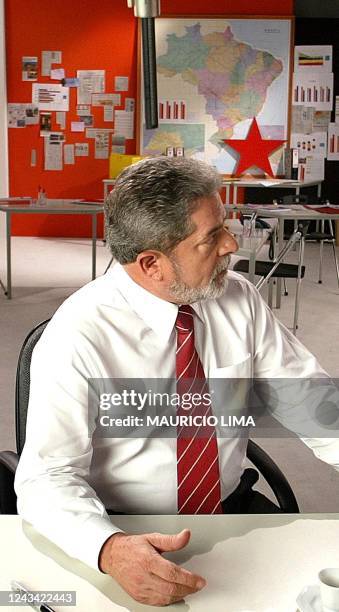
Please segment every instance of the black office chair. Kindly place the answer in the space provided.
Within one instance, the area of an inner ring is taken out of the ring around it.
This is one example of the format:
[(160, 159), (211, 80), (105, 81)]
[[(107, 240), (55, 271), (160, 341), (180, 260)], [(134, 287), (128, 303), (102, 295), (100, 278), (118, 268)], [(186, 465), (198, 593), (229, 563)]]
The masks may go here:
[[(15, 403), (16, 429), (16, 439), (17, 453), (10, 451), (0, 451), (0, 514), (17, 514), (16, 497), (14, 489), (14, 479), (17, 466), (25, 441), (27, 413), (30, 383), (30, 366), (33, 349), (40, 338), (49, 320), (46, 320), (33, 329), (26, 338), (21, 349), (18, 361), (16, 380)], [(264, 450), (251, 440), (249, 440), (247, 450), (247, 457), (257, 468), (268, 483), (277, 499), (280, 508), (287, 513), (298, 513), (299, 509), (295, 496), (286, 478), (275, 463)], [(247, 468), (243, 479), (253, 485), (258, 479), (258, 472), (252, 468)]]

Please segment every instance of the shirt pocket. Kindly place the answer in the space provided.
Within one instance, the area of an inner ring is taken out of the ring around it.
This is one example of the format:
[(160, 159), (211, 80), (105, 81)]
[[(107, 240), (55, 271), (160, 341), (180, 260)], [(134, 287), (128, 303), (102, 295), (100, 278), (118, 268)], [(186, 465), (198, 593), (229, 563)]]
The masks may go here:
[(209, 378), (211, 379), (215, 378), (218, 379), (222, 378), (227, 379), (233, 379), (252, 378), (253, 368), (252, 353), (248, 353), (241, 357), (236, 359), (236, 363), (224, 366), (212, 367), (209, 372)]

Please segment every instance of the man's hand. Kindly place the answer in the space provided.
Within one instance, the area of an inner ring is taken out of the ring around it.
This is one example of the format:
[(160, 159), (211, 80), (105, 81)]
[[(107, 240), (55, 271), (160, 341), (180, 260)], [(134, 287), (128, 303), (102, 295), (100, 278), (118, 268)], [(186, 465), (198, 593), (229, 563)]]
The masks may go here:
[(181, 600), (188, 595), (200, 590), (205, 586), (206, 582), (201, 576), (192, 573), (170, 561), (163, 558), (160, 553), (179, 550), (185, 547), (189, 541), (191, 533), (187, 528), (175, 535), (166, 535), (158, 533), (151, 533), (139, 535), (130, 535), (122, 533), (116, 533), (107, 540), (101, 550), (99, 564), (101, 571), (111, 575), (123, 588), (127, 593), (137, 601), (145, 604), (158, 606), (171, 604)]

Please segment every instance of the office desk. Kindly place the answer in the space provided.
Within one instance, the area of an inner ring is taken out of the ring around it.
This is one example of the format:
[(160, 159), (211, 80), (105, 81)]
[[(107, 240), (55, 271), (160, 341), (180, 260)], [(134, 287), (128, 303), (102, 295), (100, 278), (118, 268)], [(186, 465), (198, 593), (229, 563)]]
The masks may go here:
[[(294, 191), (297, 196), (303, 188), (316, 186), (317, 190), (317, 197), (321, 197), (321, 185), (324, 180), (295, 181), (288, 179), (254, 179), (256, 178), (248, 179), (230, 179), (224, 178), (222, 184), (226, 189), (226, 195), (225, 204), (238, 204), (238, 187), (242, 188), (281, 189), (290, 189)], [(231, 185), (233, 188), (233, 192), (232, 203), (230, 197), (230, 193)]]
[(96, 278), (96, 251), (97, 229), (97, 216), (103, 212), (103, 205), (97, 204), (88, 204), (73, 200), (58, 200), (48, 199), (46, 204), (40, 206), (35, 200), (24, 204), (21, 200), (17, 200), (12, 199), (10, 203), (0, 199), (0, 211), (6, 215), (6, 257), (7, 279), (6, 295), (9, 300), (12, 296), (11, 263), (11, 220), (13, 214), (42, 214), (85, 215), (91, 215), (92, 219), (92, 279)]
[[(331, 213), (321, 212), (297, 204), (287, 205), (283, 208), (277, 206), (276, 209), (271, 205), (261, 207), (260, 205), (253, 206), (244, 204), (232, 204), (228, 205), (225, 205), (225, 210), (229, 213), (236, 211), (249, 213), (250, 214), (256, 212), (259, 217), (278, 218), (278, 252), (280, 252), (283, 247), (284, 241), (284, 220), (303, 220), (312, 221), (339, 220), (339, 209), (335, 212)], [(277, 296), (276, 307), (280, 309), (281, 301), (281, 279), (277, 279)]]
[(208, 584), (202, 591), (186, 598), (185, 602), (163, 608), (142, 605), (135, 602), (110, 578), (69, 557), (17, 516), (4, 516), (0, 517), (1, 551), (0, 591), (9, 590), (10, 580), (17, 579), (33, 590), (75, 590), (77, 595), (77, 606), (64, 608), (51, 604), (56, 611), (66, 610), (112, 612), (119, 611), (148, 612), (159, 610), (178, 612), (205, 612), (209, 609), (213, 612), (295, 612), (297, 608), (295, 599), (304, 586), (316, 583), (319, 570), (325, 567), (339, 567), (339, 514), (320, 515), (311, 514), (307, 515), (284, 515), (156, 516), (114, 516), (114, 522), (121, 528), (132, 533), (154, 532), (175, 533), (188, 526), (192, 532), (191, 541), (185, 550), (165, 554), (168, 558), (205, 577)]

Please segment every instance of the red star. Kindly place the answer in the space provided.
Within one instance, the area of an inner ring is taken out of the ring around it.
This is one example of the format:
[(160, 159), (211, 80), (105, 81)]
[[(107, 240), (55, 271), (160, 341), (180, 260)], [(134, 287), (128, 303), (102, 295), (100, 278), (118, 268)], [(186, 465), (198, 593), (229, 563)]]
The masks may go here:
[(239, 176), (244, 173), (247, 169), (255, 166), (271, 176), (273, 176), (271, 165), (268, 156), (275, 150), (283, 145), (287, 141), (283, 140), (263, 140), (260, 133), (257, 122), (255, 117), (254, 117), (245, 140), (233, 139), (227, 139), (223, 141), (229, 146), (239, 152), (241, 156), (234, 176)]

